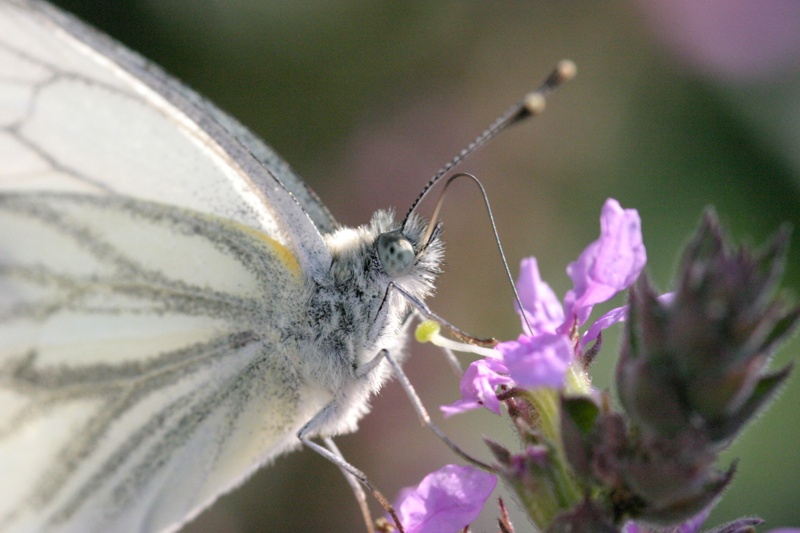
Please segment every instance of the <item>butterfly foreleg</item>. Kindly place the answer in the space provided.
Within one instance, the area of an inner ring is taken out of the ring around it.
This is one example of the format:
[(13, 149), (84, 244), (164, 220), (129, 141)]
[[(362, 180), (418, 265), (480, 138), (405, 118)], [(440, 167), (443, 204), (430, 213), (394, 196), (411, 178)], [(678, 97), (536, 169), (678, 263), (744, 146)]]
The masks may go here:
[(473, 336), (452, 324), (432, 311), (428, 307), (424, 302), (407, 291), (397, 283), (390, 282), (386, 293), (388, 298), (390, 290), (396, 290), (413, 305), (420, 314), (426, 319), (436, 322), (443, 328), (449, 331), (452, 335), (466, 343), (482, 346), (486, 346), (493, 347), (499, 342), (493, 338), (484, 339)]
[[(450, 439), (445, 434), (431, 419), (421, 400), (397, 361), (385, 350), (381, 350), (375, 357), (357, 369), (357, 375), (364, 375), (379, 364), (384, 357), (391, 366), (395, 375), (403, 388), (419, 418), (422, 426), (429, 429), (434, 433), (449, 447), (458, 455), (474, 465), (490, 472), (494, 471), (490, 466), (466, 453)], [(397, 283), (389, 282), (379, 313), (384, 308), (384, 304), (389, 301), (391, 291), (395, 290), (410, 302), (423, 317), (436, 322), (463, 340), (475, 344), (494, 345), (498, 342), (493, 339), (479, 339), (467, 333), (446, 321), (431, 311), (424, 302), (414, 296)]]

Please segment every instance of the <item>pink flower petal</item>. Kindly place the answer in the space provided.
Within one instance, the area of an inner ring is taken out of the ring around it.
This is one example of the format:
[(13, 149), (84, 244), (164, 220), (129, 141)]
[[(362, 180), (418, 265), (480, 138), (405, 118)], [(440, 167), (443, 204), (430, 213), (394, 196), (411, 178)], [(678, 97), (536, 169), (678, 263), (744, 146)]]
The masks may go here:
[(475, 520), (480, 513), (484, 504), (496, 486), (497, 480), (495, 476), (470, 466), (448, 465), (426, 476), (417, 487), (404, 489), (395, 505), (401, 522), (408, 533), (429, 533), (458, 532)]
[(573, 352), (567, 337), (563, 335), (550, 333), (545, 333), (535, 337), (529, 337), (522, 335), (515, 341), (502, 342), (496, 347), (503, 355), (503, 359), (508, 369), (509, 376), (515, 383), (524, 388), (545, 387), (563, 387), (564, 376), (571, 361)]
[(619, 322), (625, 321), (627, 317), (628, 306), (622, 306), (611, 310), (603, 315), (596, 321), (591, 326), (582, 339), (581, 345), (585, 347), (590, 342), (596, 339), (599, 335), (601, 331)]
[[(517, 283), (517, 288), (523, 307), (524, 316), (522, 320), (522, 330), (529, 335), (536, 335), (546, 331), (553, 332), (564, 320), (564, 315), (562, 305), (549, 285), (541, 280), (536, 258), (532, 257), (522, 260), (520, 267), (520, 273)], [(533, 331), (528, 331), (525, 316)], [(521, 314), (519, 308), (517, 312)]]
[[(598, 320), (594, 322), (582, 339), (582, 346), (586, 346), (590, 342), (597, 338), (601, 331), (619, 322), (623, 322), (627, 319), (628, 305), (615, 308), (602, 315)], [(673, 299), (675, 293), (669, 292), (658, 297), (658, 301), (665, 303), (670, 303)]]
[(646, 253), (642, 238), (640, 217), (635, 209), (623, 209), (615, 199), (608, 199), (604, 204), (601, 215), (601, 233), (600, 238), (588, 246), (575, 262), (571, 263), (567, 268), (567, 272), (574, 284), (574, 288), (565, 295), (564, 303), (566, 320), (559, 330), (562, 334), (568, 332), (576, 320), (578, 325), (585, 323), (594, 305), (612, 298), (616, 293), (629, 287), (638, 277), (646, 262)]
[(461, 380), (460, 389), (462, 398), (452, 404), (440, 407), (445, 417), (479, 408), (484, 407), (497, 414), (501, 414), (501, 404), (495, 393), (497, 386), (504, 384), (512, 384), (512, 380), (507, 375), (507, 370), (503, 362), (498, 359), (487, 358), (475, 361), (468, 367)]

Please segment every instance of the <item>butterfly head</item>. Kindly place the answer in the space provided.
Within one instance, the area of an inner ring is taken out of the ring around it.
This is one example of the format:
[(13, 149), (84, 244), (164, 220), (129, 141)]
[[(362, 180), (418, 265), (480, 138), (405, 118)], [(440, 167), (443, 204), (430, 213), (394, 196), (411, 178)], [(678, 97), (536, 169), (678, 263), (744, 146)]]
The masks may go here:
[(377, 211), (369, 224), (356, 228), (342, 228), (327, 237), (329, 247), (333, 252), (334, 260), (332, 273), (337, 285), (341, 286), (354, 281), (359, 284), (386, 287), (390, 282), (397, 283), (416, 297), (425, 298), (433, 291), (435, 278), (441, 271), (440, 267), (444, 247), (441, 237), (441, 228), (439, 224), (428, 233), (428, 222), (414, 214), (401, 226), (390, 211)]
[(439, 273), (443, 252), (443, 243), (441, 239), (441, 227), (439, 223), (428, 233), (428, 223), (421, 217), (414, 215), (403, 224), (398, 226), (391, 213), (378, 213), (373, 219), (372, 224), (378, 232), (373, 245), (374, 253), (382, 271), (388, 278), (401, 284), (414, 292), (419, 291), (423, 297), (432, 291), (435, 276)]
[(375, 244), (376, 251), (381, 265), (385, 273), (392, 278), (408, 274), (413, 267), (416, 261), (416, 254), (413, 246), (408, 238), (403, 234), (401, 230), (395, 230), (387, 233), (380, 234)]

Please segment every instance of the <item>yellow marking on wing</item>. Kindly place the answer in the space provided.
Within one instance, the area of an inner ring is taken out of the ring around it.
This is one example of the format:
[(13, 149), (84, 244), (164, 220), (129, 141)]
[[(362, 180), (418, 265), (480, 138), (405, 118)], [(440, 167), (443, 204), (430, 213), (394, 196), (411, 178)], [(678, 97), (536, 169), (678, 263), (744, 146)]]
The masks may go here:
[(297, 278), (301, 277), (302, 271), (296, 256), (284, 245), (260, 231), (232, 220), (225, 220), (239, 231), (252, 237), (267, 245), (271, 249), (286, 268), (290, 272)]

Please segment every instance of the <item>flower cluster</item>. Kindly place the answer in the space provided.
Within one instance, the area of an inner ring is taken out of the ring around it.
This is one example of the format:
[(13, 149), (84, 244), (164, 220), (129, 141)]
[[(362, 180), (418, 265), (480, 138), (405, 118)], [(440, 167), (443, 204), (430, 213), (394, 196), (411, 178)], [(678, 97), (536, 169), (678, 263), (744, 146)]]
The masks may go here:
[(766, 369), (778, 344), (785, 340), (800, 316), (800, 308), (791, 308), (775, 294), (784, 267), (789, 235), (783, 230), (761, 251), (754, 253), (744, 250), (731, 250), (714, 214), (708, 213), (686, 251), (679, 267), (676, 290), (668, 301), (660, 300), (644, 277), (631, 290), (628, 325), (616, 371), (616, 387), (623, 412), (613, 411), (607, 402), (593, 404), (585, 399), (565, 398), (561, 421), (565, 447), (571, 465), (587, 486), (608, 491), (614, 499), (613, 515), (633, 517), (655, 524), (673, 524), (703, 510), (716, 501), (733, 476), (733, 466), (723, 473), (713, 468), (719, 454), (772, 398), (789, 375), (789, 366), (774, 372)]
[[(521, 439), (523, 451), (517, 454), (486, 438), (495, 459), (491, 474), (470, 466), (449, 466), (427, 477), (416, 489), (407, 489), (396, 506), (406, 531), (418, 533), (464, 530), (479, 512), (499, 477), (513, 492), (535, 526), (541, 531), (598, 531), (638, 533), (661, 531), (697, 533), (734, 472), (714, 469), (718, 455), (757, 412), (761, 411), (788, 377), (790, 369), (766, 370), (773, 353), (798, 322), (800, 307), (791, 308), (775, 294), (785, 261), (789, 233), (783, 231), (759, 253), (732, 249), (712, 212), (708, 214), (683, 256), (674, 293), (658, 296), (641, 273), (646, 261), (638, 213), (609, 198), (601, 211), (601, 237), (586, 248), (566, 270), (574, 285), (561, 302), (540, 276), (535, 258), (523, 260), (518, 286), (522, 333), (516, 340), (500, 343), (490, 355), (471, 364), (460, 381), (461, 399), (441, 409), (446, 416), (484, 407), (496, 414), (508, 413)], [(615, 378), (620, 407), (616, 408), (609, 394), (592, 389), (587, 370), (601, 346), (603, 329), (625, 320), (626, 329)], [(631, 288), (629, 304), (608, 312), (585, 329), (593, 306)], [(712, 530), (720, 532), (750, 532), (761, 520), (750, 516)], [(501, 531), (512, 531), (507, 518), (500, 521)]]
[(446, 416), (483, 406), (500, 415), (500, 404), (494, 391), (498, 385), (528, 389), (540, 387), (562, 388), (570, 365), (584, 366), (584, 349), (587, 343), (599, 338), (600, 331), (625, 318), (624, 308), (612, 310), (590, 327), (587, 335), (580, 339), (578, 329), (586, 323), (594, 305), (608, 300), (631, 285), (638, 277), (646, 262), (646, 252), (642, 241), (640, 217), (635, 210), (623, 209), (616, 200), (608, 199), (602, 209), (600, 238), (588, 246), (578, 258), (566, 268), (575, 288), (567, 292), (562, 305), (548, 284), (541, 280), (536, 259), (530, 258), (522, 261), (521, 272), (517, 285), (522, 309), (516, 309), (521, 314), (523, 333), (515, 340), (502, 343), (496, 347), (500, 357), (483, 359), (472, 363), (462, 379), (461, 388), (462, 398), (453, 404), (442, 408)]

